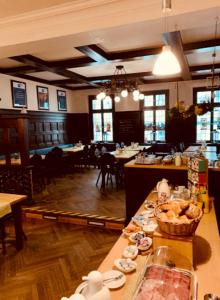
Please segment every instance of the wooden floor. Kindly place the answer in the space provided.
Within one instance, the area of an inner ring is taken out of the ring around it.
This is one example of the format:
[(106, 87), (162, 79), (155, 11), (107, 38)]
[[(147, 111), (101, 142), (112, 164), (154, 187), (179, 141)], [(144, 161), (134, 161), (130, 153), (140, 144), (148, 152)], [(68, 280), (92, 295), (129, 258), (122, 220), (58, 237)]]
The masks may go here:
[(55, 179), (55, 183), (52, 183), (46, 187), (43, 191), (34, 195), (35, 204), (30, 207), (34, 209), (44, 209), (68, 212), (74, 212), (87, 213), (107, 216), (112, 217), (124, 218), (125, 214), (125, 193), (123, 188), (121, 188), (117, 191), (113, 180), (113, 188), (110, 183), (110, 181), (104, 192), (100, 190), (101, 179), (99, 183), (99, 187), (95, 186), (99, 171), (100, 170), (92, 168), (88, 169), (76, 169), (76, 171), (72, 173)]
[[(117, 239), (120, 233), (116, 231), (112, 231), (104, 229), (90, 228), (88, 227), (62, 223), (58, 223), (51, 221), (30, 220), (24, 222), (24, 229), (28, 239), (23, 250), (17, 252), (13, 244), (7, 244), (7, 253), (4, 257), (0, 252), (0, 300), (60, 300), (62, 296), (69, 296), (74, 293), (75, 288), (81, 283), (81, 277), (91, 271), (97, 268)], [(8, 233), (12, 234), (11, 226)]]

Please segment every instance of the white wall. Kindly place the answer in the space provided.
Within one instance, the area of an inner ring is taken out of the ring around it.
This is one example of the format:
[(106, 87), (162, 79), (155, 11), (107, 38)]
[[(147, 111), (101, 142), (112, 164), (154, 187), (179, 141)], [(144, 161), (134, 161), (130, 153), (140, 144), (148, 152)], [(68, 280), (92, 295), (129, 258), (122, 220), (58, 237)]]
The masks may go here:
[[(88, 95), (96, 95), (98, 92), (98, 90), (90, 89), (91, 90), (77, 91), (72, 92), (72, 96), (73, 102), (71, 106), (71, 112), (80, 113), (89, 113), (88, 100)], [(193, 81), (182, 81), (178, 82), (179, 100), (183, 100), (187, 106), (188, 105), (192, 104), (193, 100), (193, 87), (206, 87), (206, 80), (195, 80)], [(140, 86), (140, 90), (144, 92), (145, 91), (149, 91), (169, 89), (169, 103), (171, 108), (176, 104), (177, 98), (176, 82), (167, 82), (169, 83), (146, 84)], [(115, 111), (135, 111), (139, 110), (139, 102), (135, 102), (131, 97), (123, 98), (119, 103), (115, 103)]]
[[(37, 111), (38, 109), (37, 92), (36, 87), (37, 85), (41, 86), (48, 87), (49, 95), (49, 109), (48, 111), (54, 112), (58, 112), (57, 99), (57, 90), (65, 90), (65, 89), (49, 85), (36, 82), (22, 79), (15, 77), (0, 74), (0, 97), (1, 99), (0, 104), (0, 108), (11, 109), (16, 109), (14, 108), (13, 107), (12, 101), (11, 84), (11, 80), (15, 80), (24, 82), (26, 83), (27, 101), (27, 109)], [(72, 111), (73, 111), (73, 109), (72, 105), (73, 101), (72, 97), (73, 95), (72, 91), (70, 91), (66, 90), (67, 104), (67, 112)]]
[[(11, 84), (10, 80), (16, 80), (26, 82), (27, 100), (28, 110), (32, 110), (37, 111), (38, 107), (36, 87), (38, 85), (48, 87), (49, 93), (49, 112), (58, 112), (57, 101), (57, 90), (59, 89), (64, 90), (62, 88), (22, 79), (15, 77), (0, 74), (0, 108), (13, 109), (12, 100), (11, 88)], [(99, 91), (95, 89), (87, 89), (89, 90), (77, 91), (66, 90), (67, 100), (67, 113), (89, 113), (88, 98), (89, 95), (96, 95)], [(181, 81), (178, 83), (179, 89), (179, 100), (183, 100), (187, 106), (188, 105), (192, 104), (193, 98), (193, 87), (206, 87), (206, 80), (198, 80), (196, 81)], [(147, 84), (139, 86), (141, 91), (148, 91), (168, 89), (169, 91), (169, 99), (170, 107), (173, 107), (176, 103), (177, 97), (176, 86), (176, 82), (169, 82), (167, 83)], [(139, 110), (139, 102), (135, 102), (132, 97), (128, 97), (122, 99), (119, 103), (115, 103), (115, 111), (135, 111)]]

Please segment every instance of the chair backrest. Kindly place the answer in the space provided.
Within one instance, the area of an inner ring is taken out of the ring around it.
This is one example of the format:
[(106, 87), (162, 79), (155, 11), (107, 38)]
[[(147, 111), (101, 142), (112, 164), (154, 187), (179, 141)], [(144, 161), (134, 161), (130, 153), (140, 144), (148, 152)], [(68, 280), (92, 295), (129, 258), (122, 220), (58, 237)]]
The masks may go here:
[(36, 167), (42, 164), (42, 159), (41, 155), (37, 154), (35, 154), (29, 159), (29, 163), (32, 165), (36, 166)]
[(112, 167), (115, 163), (116, 159), (115, 158), (112, 154), (108, 153), (104, 153), (104, 154), (100, 156), (99, 161), (99, 163), (101, 170), (105, 170), (110, 167)]

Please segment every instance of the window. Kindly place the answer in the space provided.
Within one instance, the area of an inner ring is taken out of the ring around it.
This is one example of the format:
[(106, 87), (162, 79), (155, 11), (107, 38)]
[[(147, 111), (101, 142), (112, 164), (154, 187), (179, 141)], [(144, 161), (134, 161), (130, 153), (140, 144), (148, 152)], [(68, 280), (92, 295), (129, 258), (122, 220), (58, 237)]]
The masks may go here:
[[(219, 89), (214, 91), (214, 98), (212, 101), (212, 105), (213, 103), (214, 107), (213, 111), (204, 114), (196, 117), (196, 138), (197, 142), (201, 141), (214, 142), (218, 142), (220, 139), (220, 91)], [(205, 89), (194, 89), (194, 92), (195, 98), (194, 102), (199, 104), (200, 103), (211, 101), (211, 90), (208, 90), (204, 88)]]
[(144, 122), (144, 141), (145, 143), (155, 141), (165, 141), (165, 137), (166, 115), (166, 109), (168, 106), (168, 91), (153, 91), (155, 92), (145, 93), (145, 95), (144, 100), (142, 106), (143, 104)]
[(90, 113), (92, 124), (92, 135), (94, 140), (97, 141), (113, 141), (113, 118), (114, 104), (113, 100), (109, 98), (102, 100), (97, 100), (94, 95), (89, 97), (90, 105)]

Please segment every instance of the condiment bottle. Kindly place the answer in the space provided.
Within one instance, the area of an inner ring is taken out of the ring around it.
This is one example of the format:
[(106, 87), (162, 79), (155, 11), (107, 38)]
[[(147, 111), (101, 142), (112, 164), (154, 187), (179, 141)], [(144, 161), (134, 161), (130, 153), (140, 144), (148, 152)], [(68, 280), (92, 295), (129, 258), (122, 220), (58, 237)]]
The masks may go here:
[(175, 156), (175, 165), (177, 166), (181, 166), (181, 157), (180, 153), (176, 153)]

